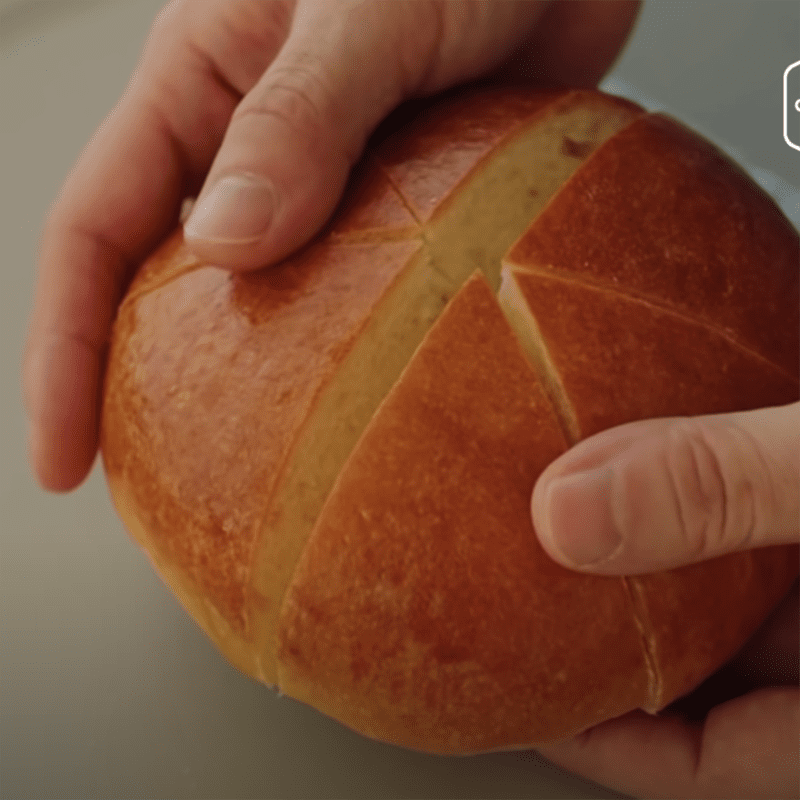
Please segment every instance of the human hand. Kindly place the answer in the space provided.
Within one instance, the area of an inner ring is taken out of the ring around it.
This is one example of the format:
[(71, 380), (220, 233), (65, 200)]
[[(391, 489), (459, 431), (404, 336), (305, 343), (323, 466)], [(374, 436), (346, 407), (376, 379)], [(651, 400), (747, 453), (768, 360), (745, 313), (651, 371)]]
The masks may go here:
[(313, 236), (336, 206), (350, 170), (375, 125), (399, 103), (490, 72), (527, 77), (531, 82), (594, 85), (615, 57), (633, 23), (638, 4), (622, 0), (563, 3), (457, 0), (380, 3), (347, 0), (174, 0), (156, 19), (136, 70), (122, 98), (88, 144), (52, 207), (42, 238), (38, 284), (24, 364), (24, 384), (29, 423), (29, 456), (40, 483), (51, 490), (67, 490), (84, 480), (97, 451), (100, 397), (106, 348), (117, 305), (138, 264), (178, 222), (183, 200), (200, 194), (185, 230), (188, 245), (200, 256), (235, 270), (264, 266), (286, 256)]
[[(647, 420), (618, 427), (581, 442), (545, 470), (534, 489), (532, 505), (534, 523), (542, 545), (553, 558), (571, 568), (599, 574), (634, 574), (672, 568), (745, 549), (798, 541), (800, 534), (800, 403), (755, 411), (684, 419)], [(655, 717), (638, 711), (592, 728), (569, 741), (538, 749), (548, 759), (576, 773), (637, 797), (735, 797), (758, 798), (797, 797), (800, 792), (798, 741), (800, 706), (798, 684), (798, 595), (796, 582), (788, 597), (737, 657), (696, 691)]]

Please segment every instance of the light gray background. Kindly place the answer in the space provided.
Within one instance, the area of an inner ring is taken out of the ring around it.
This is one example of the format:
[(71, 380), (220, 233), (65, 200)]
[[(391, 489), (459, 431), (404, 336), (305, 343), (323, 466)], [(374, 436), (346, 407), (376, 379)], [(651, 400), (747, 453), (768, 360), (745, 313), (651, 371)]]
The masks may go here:
[[(0, 0), (0, 112), (2, 281), (0, 291), (0, 497), (0, 585), (2, 632), (0, 707), (0, 789), (3, 797), (528, 797), (614, 797), (619, 796), (569, 777), (526, 752), (464, 759), (426, 757), (370, 742), (291, 700), (280, 698), (229, 668), (164, 588), (118, 522), (98, 468), (78, 491), (66, 496), (48, 496), (35, 486), (25, 461), (25, 425), (18, 374), (36, 263), (36, 248), (44, 215), (79, 151), (123, 89), (160, 0), (21, 0)], [(782, 72), (800, 57), (800, 4), (793, 2), (649, 2), (628, 47), (606, 85), (667, 109), (735, 149), (797, 221), (800, 154), (782, 142)]]

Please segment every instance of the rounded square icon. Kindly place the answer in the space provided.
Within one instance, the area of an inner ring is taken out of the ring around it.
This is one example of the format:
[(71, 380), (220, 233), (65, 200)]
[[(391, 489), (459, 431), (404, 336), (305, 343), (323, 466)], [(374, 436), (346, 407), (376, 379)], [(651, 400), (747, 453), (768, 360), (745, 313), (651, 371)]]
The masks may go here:
[(783, 137), (787, 144), (795, 149), (800, 151), (800, 60), (786, 67), (783, 77)]

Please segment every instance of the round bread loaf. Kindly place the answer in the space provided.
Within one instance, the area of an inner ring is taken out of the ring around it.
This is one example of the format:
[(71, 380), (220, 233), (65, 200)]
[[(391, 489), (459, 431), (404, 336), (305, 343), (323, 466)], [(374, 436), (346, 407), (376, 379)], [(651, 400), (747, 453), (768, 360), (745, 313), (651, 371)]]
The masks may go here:
[(256, 273), (234, 274), (192, 257), (179, 230), (138, 270), (115, 321), (104, 390), (101, 448), (111, 493), (124, 523), (193, 617), (237, 668), (374, 738), (429, 752), (459, 754), (546, 744), (638, 707), (654, 713), (693, 688), (741, 648), (798, 575), (797, 547), (770, 547), (653, 575), (613, 578), (572, 573), (551, 561), (538, 544), (529, 515), (530, 493), (541, 470), (573, 443), (606, 428), (641, 418), (735, 411), (798, 400), (798, 234), (770, 199), (716, 148), (672, 119), (599, 92), (485, 88), (426, 104), (400, 129), (383, 128), (355, 170), (345, 198), (327, 229), (293, 257)]

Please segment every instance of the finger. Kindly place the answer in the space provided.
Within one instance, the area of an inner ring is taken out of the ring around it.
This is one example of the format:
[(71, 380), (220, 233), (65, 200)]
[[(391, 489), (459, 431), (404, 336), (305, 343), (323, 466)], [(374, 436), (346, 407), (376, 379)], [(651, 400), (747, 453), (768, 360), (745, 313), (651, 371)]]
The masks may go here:
[(704, 720), (713, 708), (756, 689), (772, 686), (798, 686), (799, 651), (800, 643), (798, 629), (798, 581), (792, 589), (756, 633), (735, 657), (688, 694), (675, 701), (662, 711), (663, 715), (676, 716), (686, 721), (698, 722)]
[(716, 707), (708, 716), (702, 726), (687, 724), (677, 719), (652, 716), (638, 711), (596, 727), (568, 741), (538, 748), (545, 757), (564, 768), (621, 792), (644, 798), (771, 798), (796, 797), (798, 787), (798, 725), (800, 721), (797, 687), (779, 687), (759, 690)]
[[(57, 198), (43, 232), (36, 294), (23, 367), (23, 379), (29, 422), (29, 457), (39, 480), (48, 489), (65, 490), (76, 486), (87, 474), (97, 450), (100, 387), (106, 345), (118, 300), (136, 265), (177, 222), (182, 197), (196, 191), (213, 158), (236, 102), (254, 83), (278, 48), (280, 33), (268, 28), (268, 4), (218, 2), (172, 3), (154, 24), (136, 71), (121, 100), (89, 142)], [(246, 39), (236, 36), (236, 25), (258, 29), (244, 8), (262, 7), (264, 33), (258, 42), (251, 31)], [(227, 69), (211, 48), (223, 58), (236, 54), (236, 64)]]
[(581, 443), (548, 467), (538, 480), (531, 500), (534, 524), (542, 544), (552, 557), (570, 567), (606, 574), (632, 574), (666, 569), (740, 550), (797, 541), (800, 510), (800, 403), (786, 406), (732, 414), (635, 422), (604, 432)]
[(634, 25), (641, 6), (640, 0), (573, 0), (569, 2), (556, 2), (549, 5), (542, 15), (532, 36), (505, 66), (501, 73), (509, 77), (521, 78), (539, 83), (577, 87), (594, 87), (610, 68), (626, 41)]
[(370, 133), (390, 110), (407, 97), (428, 93), (476, 75), (495, 65), (532, 30), (542, 3), (431, 2), (400, 3), (300, 2), (286, 44), (259, 82), (238, 106), (207, 180), (184, 230), (187, 242), (198, 255), (230, 268), (255, 268), (273, 262), (304, 244), (323, 224), (337, 204), (351, 168)]

